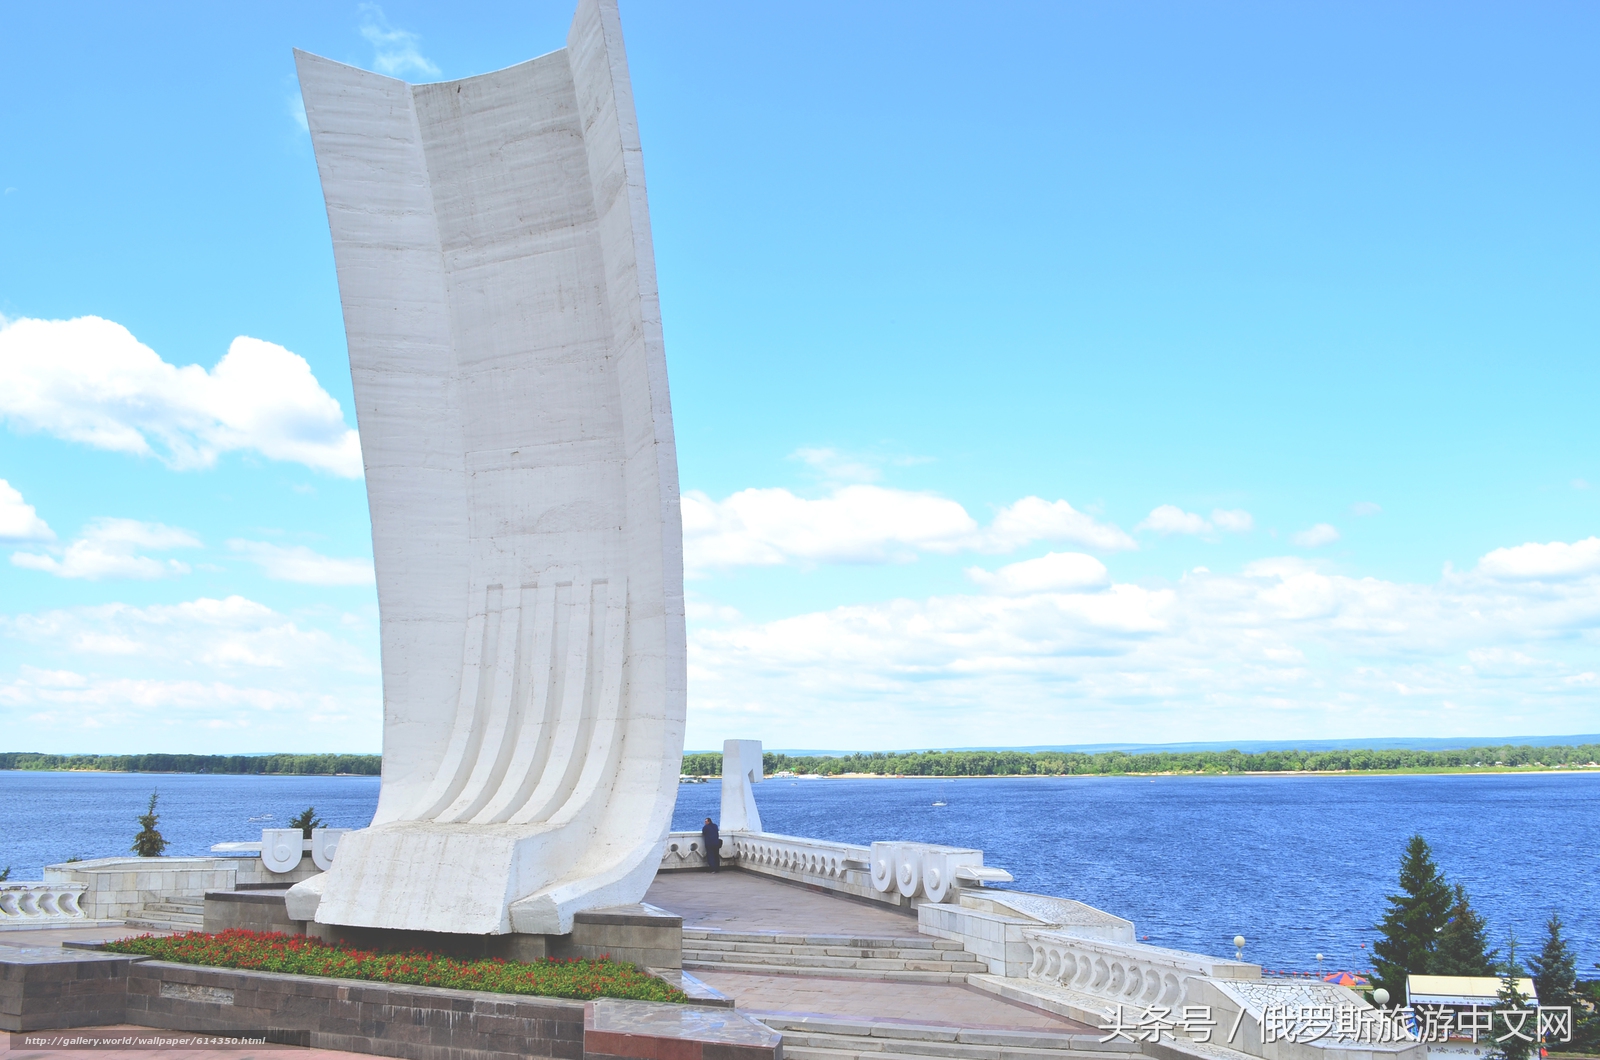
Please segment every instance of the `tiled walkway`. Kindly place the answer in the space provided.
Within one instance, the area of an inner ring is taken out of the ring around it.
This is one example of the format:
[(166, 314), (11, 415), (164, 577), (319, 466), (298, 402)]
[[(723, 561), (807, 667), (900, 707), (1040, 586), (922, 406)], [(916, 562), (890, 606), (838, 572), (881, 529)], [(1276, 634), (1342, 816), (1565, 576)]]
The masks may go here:
[[(964, 985), (928, 984), (791, 975), (769, 975), (697, 969), (693, 974), (717, 990), (735, 998), (739, 1009), (758, 1015), (762, 1012), (887, 1020), (977, 1028), (1087, 1032), (1091, 1027), (1006, 1000)], [(679, 872), (659, 874), (644, 900), (682, 916), (686, 927), (731, 931), (902, 937), (918, 935), (916, 917), (886, 907), (881, 908), (736, 869), (717, 873)]]
[(966, 986), (798, 976), (775, 976), (699, 970), (693, 974), (716, 989), (735, 998), (739, 1010), (758, 1017), (763, 1013), (821, 1016), (903, 1022), (984, 1029), (1040, 1030), (1083, 1033), (1091, 1030), (1086, 1025), (1008, 1001)]
[(916, 936), (918, 924), (914, 915), (852, 899), (835, 897), (800, 886), (742, 871), (726, 869), (718, 873), (685, 871), (659, 873), (644, 900), (683, 917), (685, 927), (737, 931), (874, 936)]

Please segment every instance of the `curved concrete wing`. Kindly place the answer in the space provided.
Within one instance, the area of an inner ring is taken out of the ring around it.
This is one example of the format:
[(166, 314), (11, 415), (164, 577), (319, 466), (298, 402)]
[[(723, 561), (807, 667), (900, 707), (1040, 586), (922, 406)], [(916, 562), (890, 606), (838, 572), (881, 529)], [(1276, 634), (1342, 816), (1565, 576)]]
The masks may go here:
[(330, 872), (298, 888), (291, 900), (326, 924), (473, 933), (570, 931), (575, 911), (640, 900), (656, 870), (676, 795), (682, 748), (686, 677), (681, 532), (676, 461), (639, 139), (614, 0), (581, 0), (565, 48), (494, 74), (417, 86), (303, 53), (295, 55), (333, 236), (372, 518), (381, 620), (385, 711), (383, 785), (373, 826), (344, 836)]

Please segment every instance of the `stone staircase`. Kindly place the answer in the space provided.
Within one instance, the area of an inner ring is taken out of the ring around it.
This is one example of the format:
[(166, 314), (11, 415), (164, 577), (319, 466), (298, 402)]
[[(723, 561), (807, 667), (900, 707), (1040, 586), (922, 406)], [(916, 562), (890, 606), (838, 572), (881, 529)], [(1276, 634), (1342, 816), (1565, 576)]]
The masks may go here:
[(782, 1034), (784, 1060), (929, 1060), (936, 1057), (957, 1060), (1128, 1060), (1141, 1054), (1128, 1042), (1101, 1043), (1098, 1035), (1055, 1033), (1039, 1030), (1012, 1031), (894, 1023), (877, 1023), (824, 1018), (757, 1015), (758, 1020)]
[(923, 936), (897, 937), (805, 936), (775, 933), (743, 933), (687, 928), (683, 930), (683, 967), (687, 970), (733, 971), (771, 975), (802, 975), (930, 983), (965, 983), (968, 975), (988, 973), (988, 966), (964, 950), (959, 942)]
[(133, 911), (125, 921), (127, 926), (144, 930), (175, 932), (200, 931), (203, 925), (204, 898), (200, 896), (188, 897), (171, 896), (155, 903), (148, 903)]

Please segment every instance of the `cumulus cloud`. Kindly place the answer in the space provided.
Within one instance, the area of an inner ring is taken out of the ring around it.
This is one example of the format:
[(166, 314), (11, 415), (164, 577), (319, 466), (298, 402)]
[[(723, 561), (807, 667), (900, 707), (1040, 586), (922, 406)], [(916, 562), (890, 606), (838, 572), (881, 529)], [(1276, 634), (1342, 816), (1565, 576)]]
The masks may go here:
[(147, 523), (129, 519), (103, 518), (88, 523), (79, 537), (63, 547), (48, 547), (46, 552), (15, 551), (10, 559), (14, 565), (67, 578), (94, 580), (109, 578), (153, 579), (190, 573), (191, 567), (175, 559), (162, 560), (139, 554), (140, 550), (161, 551), (199, 547), (201, 542), (187, 531), (157, 523)]
[(978, 567), (968, 568), (966, 574), (973, 582), (990, 591), (1010, 595), (1051, 592), (1071, 592), (1106, 586), (1109, 582), (1107, 567), (1097, 559), (1084, 553), (1061, 553), (1051, 552), (1041, 557), (1004, 566), (993, 572)]
[(1173, 534), (1200, 534), (1208, 532), (1212, 529), (1211, 524), (1198, 514), (1187, 512), (1175, 505), (1165, 504), (1154, 508), (1145, 519), (1136, 525), (1135, 529), (1151, 530), (1164, 535)]
[(1600, 538), (1591, 537), (1571, 544), (1565, 542), (1529, 543), (1518, 546), (1493, 550), (1479, 560), (1478, 571), (1498, 579), (1559, 580), (1592, 575), (1600, 571)]
[(691, 571), (740, 566), (770, 566), (793, 562), (875, 563), (912, 561), (919, 552), (950, 553), (965, 551), (1004, 553), (1035, 541), (1065, 541), (1109, 551), (1137, 547), (1124, 531), (1075, 510), (1064, 500), (1048, 502), (1036, 497), (1024, 498), (998, 511), (988, 527), (981, 527), (959, 502), (935, 494), (856, 484), (842, 487), (823, 498), (807, 499), (781, 488), (743, 490), (719, 502), (699, 491), (687, 491), (682, 498), (686, 567)]
[(233, 539), (227, 543), (230, 549), (258, 565), (267, 577), (278, 580), (325, 586), (370, 585), (375, 581), (373, 565), (370, 560), (355, 558), (339, 558), (324, 556), (305, 546), (280, 546), (265, 542)]
[(1297, 532), (1291, 535), (1291, 539), (1294, 544), (1308, 548), (1315, 548), (1338, 541), (1341, 535), (1335, 526), (1325, 523), (1319, 523), (1305, 530)]
[(374, 70), (391, 76), (400, 77), (410, 73), (428, 77), (440, 77), (441, 70), (420, 53), (420, 37), (416, 33), (393, 28), (379, 4), (363, 3), (358, 6), (362, 15), (361, 34), (374, 48)]
[[(1581, 731), (1592, 719), (1593, 645), (1600, 642), (1600, 564), (1553, 583), (1504, 579), (1493, 552), (1473, 572), (1449, 573), (1432, 585), (1330, 574), (1298, 556), (1263, 559), (1232, 575), (1195, 570), (1168, 587), (1091, 579), (1091, 557), (1049, 556), (970, 575), (987, 592), (857, 605), (766, 622), (743, 622), (691, 632), (692, 737), (754, 724), (771, 739), (811, 747), (820, 724), (836, 746), (904, 746), (911, 731), (954, 745), (1005, 742), (1090, 742), (1147, 733), (1148, 741), (1363, 731), (1487, 735), (1509, 731)], [(998, 731), (1029, 736), (997, 740)]]
[(1254, 527), (1254, 520), (1250, 512), (1242, 509), (1225, 510), (1221, 509), (1214, 509), (1211, 517), (1213, 522), (1218, 528), (1228, 532), (1237, 533), (1246, 533), (1252, 531)]
[(363, 474), (358, 433), (346, 425), (339, 403), (320, 386), (304, 359), (278, 345), (243, 336), (235, 339), (222, 359), (209, 371), (197, 365), (179, 367), (168, 363), (119, 324), (92, 316), (65, 320), (17, 319), (0, 326), (0, 414), (17, 429), (38, 431), (105, 450), (158, 457), (175, 469), (209, 468), (223, 452), (246, 451), (353, 479)]
[(55, 539), (55, 534), (47, 524), (38, 516), (35, 508), (25, 502), (22, 494), (4, 479), (0, 479), (0, 541), (47, 541)]
[(1030, 495), (997, 512), (990, 526), (976, 541), (977, 551), (996, 553), (1008, 552), (1035, 541), (1067, 542), (1108, 552), (1138, 549), (1132, 537), (1115, 525), (1101, 522), (1074, 508), (1065, 500), (1050, 502)]

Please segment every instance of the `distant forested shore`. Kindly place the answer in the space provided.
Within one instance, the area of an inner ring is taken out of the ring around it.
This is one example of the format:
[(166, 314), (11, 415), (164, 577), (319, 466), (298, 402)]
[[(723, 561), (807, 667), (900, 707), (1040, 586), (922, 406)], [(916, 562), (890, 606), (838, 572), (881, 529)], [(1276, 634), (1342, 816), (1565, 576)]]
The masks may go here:
[(293, 775), (380, 775), (381, 755), (337, 754), (197, 755), (179, 754), (87, 755), (60, 755), (23, 752), (0, 753), (0, 770), (77, 771), (259, 775), (270, 774)]
[[(1420, 772), (1516, 770), (1590, 767), (1600, 761), (1600, 743), (1569, 746), (1532, 747), (1512, 745), (1436, 751), (1343, 749), (1320, 751), (1274, 751), (1100, 752), (942, 751), (858, 754), (839, 756), (789, 756), (778, 752), (763, 755), (766, 774), (783, 772), (829, 776), (848, 774), (949, 777), (988, 776), (1062, 776), (1335, 772)], [(715, 753), (685, 755), (682, 773), (697, 776), (720, 776), (721, 754)]]
[[(1317, 751), (1192, 751), (1176, 752), (940, 751), (793, 756), (770, 751), (764, 755), (765, 772), (828, 776), (855, 775), (951, 777), (1000, 776), (1083, 776), (1329, 772), (1451, 772), (1588, 768), (1600, 761), (1600, 743), (1565, 746), (1484, 746), (1457, 750), (1345, 749)], [(76, 755), (0, 752), (0, 770), (77, 771), (259, 775), (380, 775), (381, 755), (349, 754), (186, 755), (182, 754)], [(696, 753), (683, 756), (682, 773), (692, 776), (720, 776), (721, 753)]]

